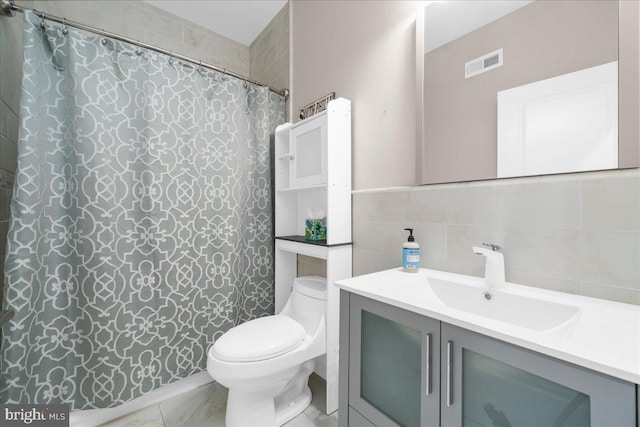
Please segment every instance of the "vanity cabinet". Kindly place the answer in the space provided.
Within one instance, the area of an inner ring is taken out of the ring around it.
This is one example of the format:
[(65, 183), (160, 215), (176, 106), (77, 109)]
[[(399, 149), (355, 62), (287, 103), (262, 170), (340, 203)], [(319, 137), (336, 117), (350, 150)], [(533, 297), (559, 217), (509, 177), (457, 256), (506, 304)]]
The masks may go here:
[(482, 426), (636, 426), (636, 385), (446, 323), (345, 291), (341, 291), (341, 350), (340, 368), (345, 378), (340, 385), (340, 426)]

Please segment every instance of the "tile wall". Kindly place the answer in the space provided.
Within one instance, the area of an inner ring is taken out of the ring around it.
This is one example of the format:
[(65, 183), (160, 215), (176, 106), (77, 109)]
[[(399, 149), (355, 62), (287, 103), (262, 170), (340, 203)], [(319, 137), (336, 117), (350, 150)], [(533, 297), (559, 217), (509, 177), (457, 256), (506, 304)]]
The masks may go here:
[(249, 47), (206, 29), (163, 10), (140, 1), (91, 0), (75, 1), (66, 1), (17, 1), (16, 3), (55, 15), (86, 24), (195, 58), (243, 75), (249, 75)]
[(290, 46), (289, 41), (289, 6), (287, 3), (250, 46), (250, 78), (280, 89), (285, 88), (289, 88), (289, 76), (290, 72), (289, 65)]
[(507, 281), (538, 287), (640, 305), (640, 169), (625, 170), (426, 186), (397, 189), (356, 191), (353, 198), (354, 276), (396, 267), (401, 264), (401, 247), (406, 238), (403, 228), (414, 227), (416, 240), (421, 246), (421, 266), (429, 268), (477, 276), (484, 275), (484, 258), (474, 254), (470, 248), (484, 242), (493, 242), (503, 247)]

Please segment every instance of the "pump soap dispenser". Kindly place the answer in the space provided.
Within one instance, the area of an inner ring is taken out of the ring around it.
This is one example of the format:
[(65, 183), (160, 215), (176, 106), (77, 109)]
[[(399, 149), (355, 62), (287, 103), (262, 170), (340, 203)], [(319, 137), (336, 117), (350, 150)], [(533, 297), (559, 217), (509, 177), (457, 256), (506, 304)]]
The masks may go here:
[(406, 228), (403, 230), (409, 231), (409, 236), (407, 242), (403, 244), (402, 259), (402, 267), (403, 271), (416, 273), (419, 271), (420, 249), (419, 244), (415, 242), (413, 235), (413, 228)]

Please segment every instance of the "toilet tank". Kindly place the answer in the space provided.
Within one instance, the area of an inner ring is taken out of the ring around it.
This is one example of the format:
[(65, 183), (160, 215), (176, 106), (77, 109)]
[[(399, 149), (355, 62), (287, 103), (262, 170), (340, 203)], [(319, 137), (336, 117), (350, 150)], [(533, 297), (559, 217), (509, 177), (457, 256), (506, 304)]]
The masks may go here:
[(304, 277), (299, 277), (294, 280), (292, 292), (286, 305), (281, 314), (287, 315), (301, 324), (304, 328), (307, 334), (312, 335), (316, 330), (320, 322), (324, 322), (325, 316), (327, 293), (327, 282), (326, 278), (317, 276), (306, 276)]

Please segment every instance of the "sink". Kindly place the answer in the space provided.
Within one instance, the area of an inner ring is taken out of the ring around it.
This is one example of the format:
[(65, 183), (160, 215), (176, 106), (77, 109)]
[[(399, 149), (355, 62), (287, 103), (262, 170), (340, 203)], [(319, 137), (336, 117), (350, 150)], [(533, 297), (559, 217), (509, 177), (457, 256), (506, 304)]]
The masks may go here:
[(428, 277), (428, 283), (440, 302), (448, 307), (532, 330), (539, 332), (549, 332), (554, 331), (562, 333), (568, 332), (564, 328), (570, 326), (577, 317), (580, 311), (579, 307), (512, 293), (507, 289), (490, 289), (483, 286), (477, 286)]

